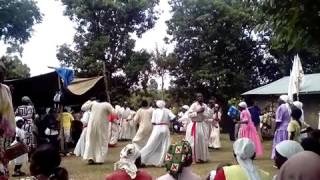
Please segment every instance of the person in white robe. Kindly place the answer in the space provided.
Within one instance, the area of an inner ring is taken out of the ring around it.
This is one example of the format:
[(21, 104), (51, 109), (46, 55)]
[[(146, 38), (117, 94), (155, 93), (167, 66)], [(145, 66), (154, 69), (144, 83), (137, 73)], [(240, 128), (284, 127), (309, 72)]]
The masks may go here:
[(117, 143), (119, 138), (119, 133), (120, 125), (119, 127), (121, 117), (122, 109), (118, 104), (117, 106), (116, 104), (115, 109), (116, 114), (113, 114), (108, 117), (109, 119), (109, 147), (113, 147), (116, 146)]
[(81, 121), (83, 124), (83, 129), (79, 139), (74, 150), (74, 154), (79, 157), (83, 157), (86, 143), (87, 126), (90, 118), (90, 111), (85, 111), (82, 116)]
[(206, 121), (209, 117), (208, 107), (207, 106), (203, 101), (203, 96), (200, 92), (195, 96), (197, 97), (197, 101), (193, 103), (190, 107), (189, 112), (189, 116), (193, 122), (188, 125), (186, 133), (186, 139), (190, 144), (192, 148), (193, 152), (193, 154), (194, 162), (199, 163), (203, 163), (208, 161), (208, 144), (209, 146), (208, 139), (209, 135), (207, 134), (208, 130)]
[(184, 105), (182, 106), (182, 110), (183, 111), (179, 112), (178, 117), (179, 118), (178, 121), (179, 122), (181, 123), (183, 127), (182, 127), (181, 131), (185, 132), (187, 128), (188, 125), (191, 121), (188, 114), (189, 107), (188, 105)]
[(133, 123), (131, 122), (130, 122), (133, 118), (134, 111), (131, 110), (129, 106), (128, 108), (128, 104), (127, 102), (123, 103), (125, 104), (124, 110), (123, 110), (120, 122), (120, 132), (119, 139), (122, 140), (131, 140), (135, 134), (135, 128), (132, 128)]
[(132, 141), (132, 142), (136, 147), (137, 149), (141, 150), (146, 144), (151, 134), (152, 130), (152, 125), (151, 120), (153, 111), (153, 107), (149, 107), (148, 102), (145, 100), (143, 100), (141, 104), (141, 107), (137, 112), (134, 117), (133, 121), (137, 124), (139, 125), (138, 131)]
[(161, 166), (163, 165), (165, 156), (171, 143), (169, 125), (171, 120), (172, 121), (175, 117), (175, 116), (169, 109), (165, 108), (165, 102), (162, 100), (160, 100), (156, 102), (157, 108), (153, 112), (151, 121), (153, 125), (153, 129), (150, 137), (148, 140), (147, 144), (141, 150), (141, 160), (143, 164), (148, 165)]
[(91, 111), (87, 129), (85, 148), (83, 159), (88, 161), (89, 164), (104, 163), (107, 154), (108, 148), (108, 129), (109, 123), (107, 120), (107, 116), (112, 113), (115, 113), (114, 109), (110, 103), (104, 102), (91, 101), (89, 100), (81, 107), (82, 111)]
[(217, 104), (215, 104), (213, 110), (213, 112), (211, 124), (211, 131), (209, 139), (209, 148), (212, 148), (217, 149), (221, 148), (220, 135), (220, 127), (219, 123), (221, 122), (221, 118), (222, 114), (221, 114), (219, 105)]

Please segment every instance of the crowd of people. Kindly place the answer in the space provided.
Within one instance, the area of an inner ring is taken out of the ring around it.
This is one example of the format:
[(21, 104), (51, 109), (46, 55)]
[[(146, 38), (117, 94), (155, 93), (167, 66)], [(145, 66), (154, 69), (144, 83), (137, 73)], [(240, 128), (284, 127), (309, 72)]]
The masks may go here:
[[(27, 174), (21, 170), (23, 165), (29, 161), (31, 179), (45, 180), (50, 179), (69, 179), (68, 171), (60, 166), (62, 156), (76, 155), (86, 161), (90, 165), (105, 163), (109, 148), (117, 146), (119, 140), (130, 142), (120, 151), (120, 160), (114, 164), (114, 172), (106, 176), (106, 180), (119, 179), (143, 179), (147, 180), (153, 178), (144, 167), (153, 166), (166, 168), (168, 173), (156, 179), (162, 180), (181, 179), (196, 180), (201, 179), (191, 168), (193, 163), (207, 163), (209, 159), (209, 149), (220, 149), (223, 145), (220, 140), (220, 127), (222, 119), (222, 110), (216, 100), (212, 99), (206, 104), (202, 94), (197, 92), (195, 101), (190, 105), (183, 105), (180, 112), (176, 115), (168, 108), (164, 100), (157, 100), (153, 108), (147, 100), (142, 100), (140, 109), (134, 111), (126, 101), (122, 106), (118, 105), (112, 106), (103, 95), (90, 99), (81, 106), (81, 113), (72, 114), (70, 108), (57, 105), (53, 108), (48, 108), (44, 114), (37, 113), (31, 99), (26, 96), (22, 97), (20, 106), (13, 107), (10, 89), (3, 84), (5, 67), (0, 64), (0, 138), (1, 142), (0, 161), (0, 179), (9, 179), (8, 166), (10, 160), (14, 165), (14, 171), (11, 176), (23, 176)], [(251, 99), (237, 103), (230, 103), (227, 115), (226, 123), (233, 146), (233, 153), (237, 164), (221, 164), (206, 175), (208, 180), (254, 180), (275, 179), (279, 180), (296, 179), (317, 180), (320, 176), (320, 142), (319, 144), (320, 134), (318, 130), (312, 130), (304, 120), (303, 106), (301, 102), (290, 102), (286, 94), (279, 97), (279, 106), (275, 113), (275, 129), (273, 142), (272, 155), (276, 168), (280, 169), (278, 174), (273, 177), (267, 172), (253, 165), (255, 158), (263, 155), (264, 151), (262, 143), (261, 126), (261, 112)], [(177, 142), (171, 143), (171, 132), (184, 132), (185, 138)], [(306, 137), (303, 130), (307, 126)]]

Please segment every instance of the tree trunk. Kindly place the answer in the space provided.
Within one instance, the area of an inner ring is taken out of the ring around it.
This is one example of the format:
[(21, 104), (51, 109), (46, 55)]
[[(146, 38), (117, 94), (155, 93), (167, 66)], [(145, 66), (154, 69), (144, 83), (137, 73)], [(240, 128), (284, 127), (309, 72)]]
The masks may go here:
[(162, 80), (161, 85), (161, 90), (162, 96), (162, 100), (164, 100), (164, 74), (162, 74), (161, 77), (161, 82)]
[(105, 88), (105, 92), (107, 97), (107, 101), (110, 103), (111, 103), (110, 92), (110, 82), (111, 78), (110, 71), (108, 69), (107, 64), (105, 61), (103, 67), (104, 78)]

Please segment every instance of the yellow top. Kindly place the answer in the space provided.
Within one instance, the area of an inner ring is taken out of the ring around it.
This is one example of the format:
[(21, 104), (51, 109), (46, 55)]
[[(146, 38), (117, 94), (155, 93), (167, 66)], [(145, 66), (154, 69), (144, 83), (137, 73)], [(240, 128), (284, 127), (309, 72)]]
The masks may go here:
[[(248, 180), (248, 178), (245, 172), (241, 167), (240, 165), (234, 165), (230, 166), (227, 166), (223, 167), (224, 172), (226, 180)], [(261, 180), (271, 180), (270, 174), (262, 170), (259, 170), (259, 172)]]
[(292, 119), (291, 120), (290, 122), (289, 122), (287, 130), (289, 134), (289, 138), (291, 135), (291, 133), (294, 133), (294, 137), (293, 140), (296, 141), (300, 142), (300, 138), (301, 128), (299, 124), (296, 120)]
[(65, 129), (70, 129), (71, 127), (71, 121), (75, 120), (74, 119), (71, 113), (67, 112), (64, 112), (60, 114), (60, 119), (61, 127)]

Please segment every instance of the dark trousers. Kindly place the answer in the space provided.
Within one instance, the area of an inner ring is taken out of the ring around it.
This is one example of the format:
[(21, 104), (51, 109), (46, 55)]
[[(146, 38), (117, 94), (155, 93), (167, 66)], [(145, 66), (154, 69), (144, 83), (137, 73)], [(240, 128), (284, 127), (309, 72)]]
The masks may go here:
[(236, 140), (235, 135), (235, 124), (232, 119), (228, 117), (228, 121), (227, 125), (228, 129), (227, 127), (228, 130), (229, 136), (230, 141), (234, 141)]

